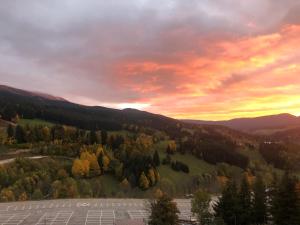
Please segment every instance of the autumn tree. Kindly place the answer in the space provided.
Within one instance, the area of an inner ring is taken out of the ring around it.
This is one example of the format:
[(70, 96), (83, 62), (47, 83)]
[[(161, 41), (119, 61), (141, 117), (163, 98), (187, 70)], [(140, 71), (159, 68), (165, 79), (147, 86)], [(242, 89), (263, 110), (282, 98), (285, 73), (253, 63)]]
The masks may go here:
[(2, 202), (15, 201), (15, 197), (14, 193), (11, 189), (7, 188), (5, 188), (1, 190), (0, 195), (0, 201)]
[(139, 183), (140, 189), (141, 187), (144, 191), (145, 190), (149, 188), (149, 183), (150, 183), (144, 172), (141, 173), (143, 174), (141, 174), (139, 179)]
[(178, 215), (179, 211), (177, 207), (175, 202), (169, 197), (165, 194), (164, 194), (159, 198), (151, 203), (151, 214), (149, 220), (149, 225), (179, 225), (179, 219)]
[(126, 192), (128, 192), (130, 190), (131, 186), (127, 179), (128, 178), (124, 178), (120, 184), (121, 188)]
[(175, 141), (169, 141), (168, 145), (166, 150), (167, 154), (174, 154), (175, 153), (177, 148), (176, 143)]
[(156, 184), (156, 180), (155, 173), (153, 168), (151, 168), (148, 170), (147, 177), (149, 181), (150, 185), (150, 186), (154, 186)]
[(72, 169), (72, 173), (74, 177), (78, 177), (78, 178), (86, 176), (88, 176), (90, 167), (89, 162), (88, 160), (75, 159), (73, 163)]
[(96, 157), (94, 154), (93, 157), (89, 162), (90, 164), (90, 171), (91, 175), (92, 175), (96, 176), (101, 174), (101, 170)]

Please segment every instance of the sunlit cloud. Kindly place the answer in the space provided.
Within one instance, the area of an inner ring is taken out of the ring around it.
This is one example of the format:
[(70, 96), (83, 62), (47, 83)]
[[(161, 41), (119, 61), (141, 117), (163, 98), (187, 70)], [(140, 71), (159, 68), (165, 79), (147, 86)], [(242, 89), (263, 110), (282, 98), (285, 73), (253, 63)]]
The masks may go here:
[(4, 0), (0, 7), (0, 82), (20, 88), (44, 92), (62, 97), (81, 104), (120, 108), (135, 108), (178, 118), (187, 118), (216, 120), (281, 113), (300, 114), (300, 107), (297, 100), (300, 96), (300, 55), (298, 46), (300, 42), (300, 4), (295, 0), (280, 1), (266, 0), (241, 1), (229, 0), (199, 1), (166, 0), (163, 4), (159, 0), (147, 1), (129, 0), (124, 4), (117, 1), (107, 2), (88, 0), (84, 3), (78, 0), (73, 3), (63, 0), (41, 1), (29, 0), (24, 8), (12, 1)]

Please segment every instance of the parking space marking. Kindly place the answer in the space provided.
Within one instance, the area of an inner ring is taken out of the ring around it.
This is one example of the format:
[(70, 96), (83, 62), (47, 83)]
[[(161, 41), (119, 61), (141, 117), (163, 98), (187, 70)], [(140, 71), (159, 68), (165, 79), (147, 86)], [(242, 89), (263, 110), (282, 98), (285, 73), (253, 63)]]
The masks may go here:
[(2, 221), (3, 222), (7, 221), (14, 216), (14, 214), (10, 215), (12, 214), (8, 214), (4, 215), (0, 214), (0, 217), (1, 225), (3, 225)]
[(101, 224), (102, 210), (88, 210), (88, 212), (86, 216), (85, 225), (90, 225)]
[(195, 218), (192, 213), (191, 210), (180, 210), (179, 218), (182, 219), (186, 220), (195, 219)]
[(48, 224), (51, 225), (67, 225), (74, 212), (72, 211), (58, 211), (60, 212), (46, 213), (39, 219), (39, 221), (35, 224), (38, 225), (42, 225), (50, 223)]
[(131, 219), (148, 219), (148, 218), (150, 215), (150, 213), (146, 210), (129, 210), (127, 211)]
[(4, 215), (4, 220), (1, 219), (3, 218), (0, 214), (1, 221), (1, 225), (18, 225), (22, 223), (30, 214), (12, 214), (10, 215)]
[(101, 223), (99, 224), (104, 225), (113, 225), (115, 221), (115, 215), (114, 210), (103, 210), (102, 213), (101, 219)]
[(0, 211), (0, 212), (3, 211), (8, 211), (9, 207), (9, 206), (4, 207), (6, 206), (1, 206)]

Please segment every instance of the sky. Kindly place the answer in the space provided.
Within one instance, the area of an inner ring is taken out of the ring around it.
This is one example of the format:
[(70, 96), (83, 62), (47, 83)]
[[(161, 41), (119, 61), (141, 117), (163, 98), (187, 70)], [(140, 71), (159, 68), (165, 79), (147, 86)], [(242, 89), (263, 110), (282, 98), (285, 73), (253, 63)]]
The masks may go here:
[(300, 1), (296, 0), (112, 0), (2, 0), (0, 6), (0, 84), (62, 97), (70, 101), (86, 105), (98, 105), (116, 108), (135, 108), (176, 118), (216, 120), (284, 113), (300, 115)]

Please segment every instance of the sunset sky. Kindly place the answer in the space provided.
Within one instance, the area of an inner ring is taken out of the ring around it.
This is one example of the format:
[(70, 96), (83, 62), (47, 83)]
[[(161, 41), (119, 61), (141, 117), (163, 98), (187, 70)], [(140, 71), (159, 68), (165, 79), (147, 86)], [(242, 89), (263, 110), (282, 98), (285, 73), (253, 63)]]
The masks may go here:
[(300, 0), (294, 0), (108, 0), (2, 0), (0, 6), (0, 83), (18, 88), (46, 93), (62, 97), (70, 101), (87, 105), (99, 105), (117, 108), (136, 108), (177, 118), (184, 118), (210, 120), (220, 120), (241, 117), (251, 117), (270, 114), (289, 113), (300, 116)]

